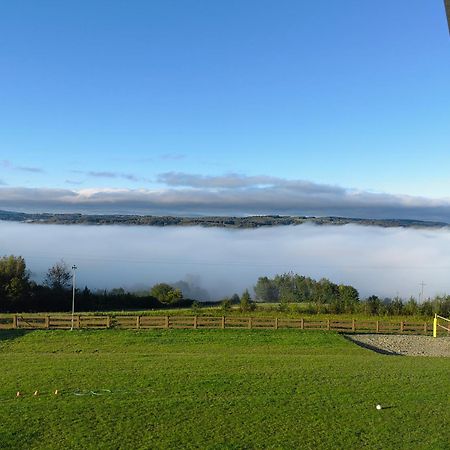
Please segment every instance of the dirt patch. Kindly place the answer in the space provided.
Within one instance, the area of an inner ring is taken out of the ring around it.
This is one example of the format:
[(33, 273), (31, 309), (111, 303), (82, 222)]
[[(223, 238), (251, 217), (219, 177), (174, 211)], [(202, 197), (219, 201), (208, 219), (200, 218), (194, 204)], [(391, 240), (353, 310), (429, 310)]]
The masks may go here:
[(428, 336), (406, 335), (361, 334), (355, 335), (345, 335), (348, 339), (363, 347), (385, 354), (398, 355), (415, 356), (450, 357), (450, 337), (441, 337), (435, 338)]

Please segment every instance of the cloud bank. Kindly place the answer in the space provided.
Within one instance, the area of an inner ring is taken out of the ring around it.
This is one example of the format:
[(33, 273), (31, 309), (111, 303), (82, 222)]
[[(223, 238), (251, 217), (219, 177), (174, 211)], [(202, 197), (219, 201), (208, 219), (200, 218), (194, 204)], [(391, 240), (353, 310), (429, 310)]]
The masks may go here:
[[(450, 223), (450, 198), (437, 199), (363, 191), (301, 180), (290, 180), (268, 176), (249, 176), (234, 174), (219, 176), (205, 176), (174, 172), (159, 174), (158, 181), (166, 186), (156, 189), (116, 189), (110, 188), (62, 189), (11, 187), (0, 187), (0, 208), (32, 211), (114, 213), (189, 215), (226, 215), (273, 214), (322, 216), (327, 215), (366, 218), (389, 218), (442, 221)], [(98, 172), (103, 176), (107, 174)]]

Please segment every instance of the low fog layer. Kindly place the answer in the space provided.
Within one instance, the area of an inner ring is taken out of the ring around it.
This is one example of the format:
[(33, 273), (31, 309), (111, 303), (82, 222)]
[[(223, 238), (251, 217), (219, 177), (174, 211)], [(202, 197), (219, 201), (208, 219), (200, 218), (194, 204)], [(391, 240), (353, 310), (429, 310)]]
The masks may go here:
[(147, 288), (158, 282), (174, 283), (183, 280), (206, 291), (202, 296), (217, 299), (253, 286), (258, 277), (291, 271), (316, 278), (327, 277), (334, 282), (354, 285), (363, 296), (374, 294), (381, 296), (418, 296), (422, 279), (425, 283), (425, 297), (450, 291), (450, 232), (445, 230), (424, 230), (369, 227), (352, 225), (338, 227), (307, 225), (246, 230), (187, 227), (79, 226), (44, 225), (0, 222), (0, 255), (14, 254), (24, 256), (34, 279), (41, 282), (48, 268), (62, 258), (70, 265), (77, 264), (78, 287), (87, 285), (90, 289), (121, 287), (132, 290)]

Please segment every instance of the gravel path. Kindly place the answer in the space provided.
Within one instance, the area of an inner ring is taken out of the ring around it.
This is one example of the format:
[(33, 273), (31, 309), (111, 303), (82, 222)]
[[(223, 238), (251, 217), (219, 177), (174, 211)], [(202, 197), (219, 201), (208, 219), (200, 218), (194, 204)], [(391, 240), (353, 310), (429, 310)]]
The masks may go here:
[(356, 335), (345, 335), (349, 340), (353, 341), (357, 344), (380, 353), (396, 355), (419, 356), (450, 357), (450, 337), (442, 337), (434, 338), (430, 336), (406, 335), (361, 334)]

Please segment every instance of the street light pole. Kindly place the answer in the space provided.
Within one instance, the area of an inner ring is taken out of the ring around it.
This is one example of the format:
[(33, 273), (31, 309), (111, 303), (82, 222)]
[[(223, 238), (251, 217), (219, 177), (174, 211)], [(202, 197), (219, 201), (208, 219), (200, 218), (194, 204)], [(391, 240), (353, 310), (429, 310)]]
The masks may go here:
[(73, 331), (74, 325), (74, 319), (75, 303), (75, 299), (76, 279), (76, 272), (77, 266), (75, 265), (72, 266), (73, 275), (73, 279), (72, 306), (72, 310), (71, 327), (71, 331)]

